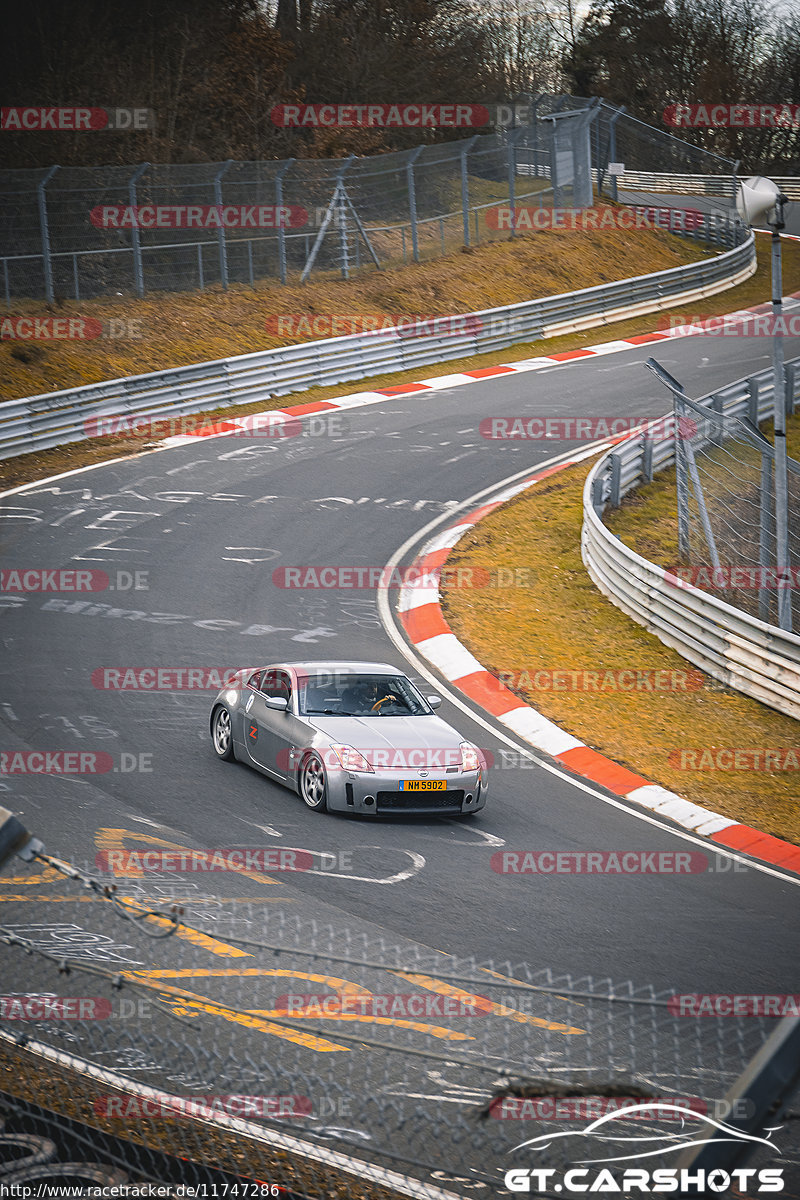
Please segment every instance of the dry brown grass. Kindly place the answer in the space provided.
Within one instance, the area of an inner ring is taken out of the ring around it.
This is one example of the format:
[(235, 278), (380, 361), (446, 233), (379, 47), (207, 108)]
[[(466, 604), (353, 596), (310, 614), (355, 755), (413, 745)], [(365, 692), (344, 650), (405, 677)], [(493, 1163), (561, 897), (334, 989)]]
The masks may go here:
[[(582, 486), (590, 467), (584, 463), (551, 477), (493, 513), (460, 540), (448, 559), (448, 566), (527, 568), (536, 582), (532, 587), (491, 590), (443, 589), (443, 609), (454, 633), (490, 672), (530, 672), (552, 670), (603, 671), (657, 669), (685, 673), (690, 665), (605, 599), (593, 585), (581, 561)], [(548, 691), (529, 686), (515, 689), (521, 697), (564, 729), (625, 766), (699, 804), (764, 831), (800, 844), (800, 812), (797, 801), (797, 772), (688, 771), (669, 764), (670, 751), (688, 748), (781, 748), (798, 746), (798, 723), (734, 692), (706, 688), (660, 692), (586, 691)], [(656, 535), (648, 519), (646, 505), (640, 504), (614, 516), (615, 531), (627, 531), (626, 518), (633, 514), (650, 554)]]

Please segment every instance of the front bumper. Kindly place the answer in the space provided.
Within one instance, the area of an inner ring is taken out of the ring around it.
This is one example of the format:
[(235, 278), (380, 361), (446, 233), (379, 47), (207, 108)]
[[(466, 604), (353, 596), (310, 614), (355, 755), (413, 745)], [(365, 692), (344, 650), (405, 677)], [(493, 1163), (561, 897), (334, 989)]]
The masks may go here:
[(427, 779), (445, 781), (446, 790), (423, 792), (401, 790), (400, 784), (421, 779), (417, 770), (399, 771), (349, 772), (342, 770), (328, 772), (328, 807), (333, 810), (381, 816), (408, 815), (448, 816), (470, 814), (484, 808), (489, 787), (486, 771), (458, 772), (431, 769)]

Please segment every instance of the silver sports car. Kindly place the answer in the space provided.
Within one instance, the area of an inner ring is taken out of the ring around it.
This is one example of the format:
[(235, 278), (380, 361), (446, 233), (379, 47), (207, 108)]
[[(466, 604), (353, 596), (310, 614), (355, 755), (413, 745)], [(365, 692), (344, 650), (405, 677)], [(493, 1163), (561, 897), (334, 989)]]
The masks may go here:
[(289, 662), (238, 671), (215, 697), (209, 722), (215, 753), (223, 760), (239, 759), (299, 793), (308, 808), (367, 814), (415, 814), (470, 815), (485, 806), (488, 784), (487, 764), (482, 751), (432, 712), (442, 703), (439, 696), (422, 696), (412, 682), (395, 667), (382, 663), (342, 662)]

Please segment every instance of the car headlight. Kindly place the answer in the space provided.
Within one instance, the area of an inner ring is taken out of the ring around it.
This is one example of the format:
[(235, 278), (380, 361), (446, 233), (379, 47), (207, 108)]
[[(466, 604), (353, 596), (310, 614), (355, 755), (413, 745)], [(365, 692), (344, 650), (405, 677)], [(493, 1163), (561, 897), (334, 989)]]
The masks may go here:
[(373, 768), (361, 753), (351, 746), (344, 744), (332, 744), (331, 748), (337, 757), (342, 768), (347, 771), (364, 772), (373, 773)]
[(461, 769), (464, 771), (475, 771), (480, 768), (479, 753), (477, 748), (468, 742), (460, 742), (461, 760)]

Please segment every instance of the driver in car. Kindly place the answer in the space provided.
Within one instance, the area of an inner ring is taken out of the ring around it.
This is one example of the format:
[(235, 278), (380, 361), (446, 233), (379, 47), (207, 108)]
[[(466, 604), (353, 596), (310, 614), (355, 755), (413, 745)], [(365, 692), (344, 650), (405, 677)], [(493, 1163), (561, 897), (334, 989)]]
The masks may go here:
[(361, 681), (348, 689), (343, 696), (343, 704), (351, 712), (357, 715), (363, 715), (380, 714), (382, 706), (386, 704), (403, 704), (402, 700), (393, 693), (388, 691), (388, 687), (375, 677)]

